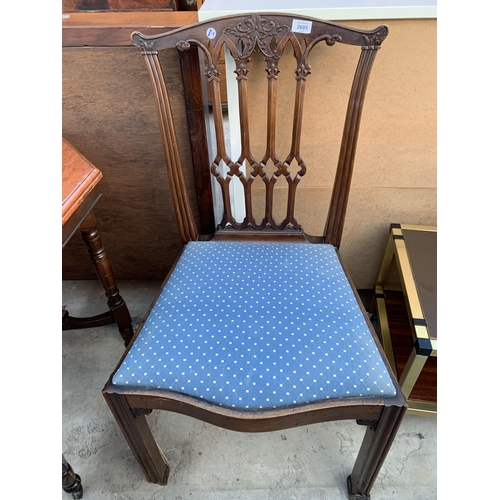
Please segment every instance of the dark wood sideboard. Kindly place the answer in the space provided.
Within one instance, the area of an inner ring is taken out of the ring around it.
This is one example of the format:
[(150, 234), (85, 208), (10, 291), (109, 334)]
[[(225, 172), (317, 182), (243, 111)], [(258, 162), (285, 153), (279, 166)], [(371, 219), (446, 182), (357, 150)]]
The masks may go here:
[[(154, 100), (147, 70), (140, 54), (129, 38), (134, 29), (149, 34), (165, 31), (196, 22), (197, 12), (77, 12), (63, 13), (62, 28), (62, 136), (68, 140), (104, 174), (100, 187), (103, 195), (98, 214), (99, 228), (109, 253), (113, 255), (113, 268), (117, 279), (162, 279), (177, 257), (182, 247), (170, 195)], [(183, 72), (171, 71), (167, 84), (172, 88), (172, 105), (175, 118), (179, 120), (178, 137), (187, 182), (191, 187), (208, 181), (209, 172), (195, 170), (206, 163), (204, 144), (203, 107), (198, 80), (199, 66), (196, 53), (191, 51), (181, 54), (174, 50), (166, 52), (161, 62), (165, 67), (180, 65)], [(64, 248), (62, 257), (63, 279), (95, 279), (95, 274), (83, 243), (75, 238)], [(198, 199), (193, 195), (192, 204), (203, 232), (209, 232), (213, 225), (212, 200)], [(191, 98), (185, 99), (183, 89), (186, 85)], [(205, 208), (198, 210), (200, 203)]]

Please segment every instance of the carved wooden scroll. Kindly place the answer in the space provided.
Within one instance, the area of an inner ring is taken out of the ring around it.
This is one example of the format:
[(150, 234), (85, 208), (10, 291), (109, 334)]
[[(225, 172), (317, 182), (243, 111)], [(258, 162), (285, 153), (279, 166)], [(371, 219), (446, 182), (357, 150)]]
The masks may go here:
[[(377, 50), (387, 35), (387, 28), (383, 26), (371, 31), (358, 30), (305, 17), (308, 32), (297, 32), (293, 16), (273, 14), (247, 14), (204, 22), (161, 35), (147, 37), (138, 33), (133, 33), (133, 41), (138, 45), (145, 57), (153, 84), (175, 205), (183, 239), (187, 241), (196, 237), (196, 231), (187, 199), (168, 96), (161, 74), (156, 51), (165, 48), (176, 47), (180, 52), (196, 45), (205, 58), (204, 76), (211, 91), (213, 115), (216, 135), (216, 152), (209, 168), (221, 187), (224, 210), (220, 228), (231, 227), (239, 230), (268, 228), (274, 230), (289, 228), (302, 231), (294, 213), (297, 186), (307, 171), (306, 161), (301, 156), (301, 137), (303, 112), (307, 78), (311, 71), (309, 56), (312, 49), (321, 41), (330, 46), (341, 43), (361, 46), (361, 51), (350, 94), (334, 186), (324, 236), (325, 241), (339, 247), (341, 239), (353, 167), (362, 108), (369, 75)], [(276, 149), (276, 120), (277, 82), (280, 73), (279, 64), (286, 44), (291, 44), (296, 61), (294, 109), (290, 150), (286, 158), (279, 158)], [(248, 85), (249, 61), (258, 54), (265, 59), (267, 84), (267, 128), (266, 149), (263, 158), (256, 158), (252, 151), (248, 107)], [(224, 52), (226, 46), (235, 61), (240, 123), (241, 151), (239, 158), (231, 158), (226, 148), (220, 88), (219, 63)], [(288, 188), (286, 215), (283, 220), (277, 222), (273, 216), (274, 187), (281, 175), (286, 180)], [(233, 179), (239, 179), (243, 186), (246, 212), (244, 220), (238, 223), (232, 212), (230, 196), (230, 184)], [(255, 220), (252, 203), (252, 183), (259, 176), (265, 184), (265, 212), (262, 220)], [(264, 168), (270, 160), (276, 169), (269, 175)], [(293, 161), (300, 167), (294, 175), (289, 168)], [(229, 171), (224, 175), (221, 168), (223, 162)], [(247, 177), (244, 172), (246, 164), (251, 168)]]

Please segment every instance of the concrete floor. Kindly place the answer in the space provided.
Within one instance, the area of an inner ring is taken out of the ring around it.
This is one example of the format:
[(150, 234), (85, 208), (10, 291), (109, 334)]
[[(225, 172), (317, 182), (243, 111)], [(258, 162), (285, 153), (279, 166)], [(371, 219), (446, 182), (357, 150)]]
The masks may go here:
[[(81, 477), (84, 490), (84, 499), (113, 499), (134, 500), (161, 499), (184, 500), (250, 500), (347, 499), (345, 481), (354, 463), (365, 429), (350, 421), (326, 423), (264, 434), (246, 434), (229, 431), (174, 413), (155, 411), (148, 417), (153, 433), (171, 464), (170, 484), (164, 487), (147, 483), (100, 392), (123, 353), (123, 343), (116, 327), (112, 325), (93, 329), (62, 332), (62, 450), (67, 460)], [(372, 499), (429, 500), (437, 497), (436, 418), (407, 415), (372, 490)], [(106, 311), (106, 301), (99, 281), (64, 281), (63, 286), (63, 302), (72, 316), (87, 316)], [(120, 292), (128, 305), (135, 328), (146, 311), (160, 286), (160, 282), (119, 282)], [(62, 492), (62, 498), (71, 500), (71, 495)]]

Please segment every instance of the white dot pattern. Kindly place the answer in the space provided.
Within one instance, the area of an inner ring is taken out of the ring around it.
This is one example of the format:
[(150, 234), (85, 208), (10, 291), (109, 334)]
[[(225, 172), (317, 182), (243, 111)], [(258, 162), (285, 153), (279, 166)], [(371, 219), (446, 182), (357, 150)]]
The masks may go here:
[(177, 264), (148, 317), (140, 333), (113, 378), (113, 384), (133, 388), (163, 389), (196, 397), (218, 405), (241, 409), (275, 408), (334, 398), (396, 396), (396, 391), (333, 247), (329, 245), (302, 243), (297, 244), (211, 241), (188, 243)]

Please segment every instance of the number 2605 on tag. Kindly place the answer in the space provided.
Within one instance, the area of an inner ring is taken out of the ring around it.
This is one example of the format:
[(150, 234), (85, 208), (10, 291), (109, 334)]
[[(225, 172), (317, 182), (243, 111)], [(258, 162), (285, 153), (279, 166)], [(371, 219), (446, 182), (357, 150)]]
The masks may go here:
[(312, 25), (312, 21), (298, 20), (294, 19), (292, 25), (292, 32), (305, 33), (307, 34), (311, 32)]

